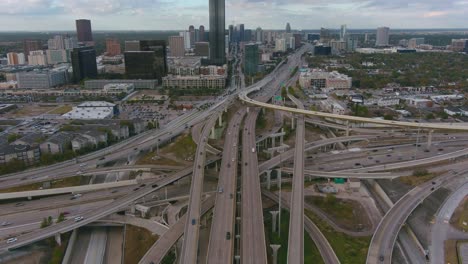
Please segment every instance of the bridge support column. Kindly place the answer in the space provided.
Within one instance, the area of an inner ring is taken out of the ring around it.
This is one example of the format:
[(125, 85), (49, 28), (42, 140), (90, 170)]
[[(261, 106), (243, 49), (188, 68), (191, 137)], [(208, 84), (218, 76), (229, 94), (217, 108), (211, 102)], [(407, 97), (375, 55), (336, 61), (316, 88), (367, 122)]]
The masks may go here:
[[(284, 135), (282, 134), (280, 137), (280, 146), (284, 145), (283, 144), (284, 139)], [(284, 128), (282, 128), (281, 132), (284, 133)]]
[(236, 264), (240, 264), (240, 257), (241, 256), (237, 255), (235, 257), (235, 262)]
[(267, 189), (270, 190), (271, 184), (271, 170), (267, 170), (266, 172), (267, 180)]
[(430, 130), (428, 134), (428, 136), (427, 149), (431, 149), (430, 148), (432, 144), (432, 138), (434, 130)]
[(214, 138), (215, 136), (215, 129), (214, 125), (211, 129), (211, 138)]
[(135, 205), (133, 202), (130, 207), (130, 210), (131, 214), (135, 214), (136, 210)]
[(295, 119), (294, 115), (292, 115), (291, 120), (291, 129), (294, 129), (295, 125), (294, 121)]
[(218, 171), (218, 164), (219, 163), (215, 162), (215, 171)]
[(277, 255), (278, 251), (281, 246), (282, 245), (276, 244), (271, 244), (270, 247), (272, 248), (273, 252), (273, 258), (272, 262), (273, 264), (277, 264)]
[(349, 120), (347, 120), (346, 123), (346, 135), (348, 138), (350, 131), (349, 124)]
[(281, 169), (277, 169), (277, 178), (276, 183), (277, 181), (277, 187), (281, 186)]
[(271, 137), (272, 147), (273, 148), (275, 148), (275, 137)]
[(249, 111), (249, 107), (246, 108), (246, 113), (249, 113), (250, 109)]
[(58, 234), (55, 234), (55, 240), (58, 245), (61, 245), (61, 237), (60, 233), (56, 233)]
[(219, 117), (218, 122), (219, 126), (222, 126), (222, 114), (220, 114)]
[(270, 211), (270, 212), (272, 216), (272, 232), (277, 232), (277, 217), (279, 213), (279, 211)]

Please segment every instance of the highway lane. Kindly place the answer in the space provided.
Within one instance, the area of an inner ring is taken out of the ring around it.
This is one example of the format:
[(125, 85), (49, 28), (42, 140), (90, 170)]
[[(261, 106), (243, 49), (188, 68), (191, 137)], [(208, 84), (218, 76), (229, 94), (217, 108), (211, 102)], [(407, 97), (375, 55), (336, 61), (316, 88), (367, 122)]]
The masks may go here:
[(397, 201), (394, 205), (385, 215), (379, 224), (371, 240), (367, 257), (367, 263), (370, 264), (381, 263), (390, 264), (392, 256), (393, 249), (399, 230), (413, 210), (428, 196), (433, 192), (453, 180), (466, 174), (468, 170), (466, 169), (458, 169), (449, 172), (437, 177), (430, 181), (420, 185), (414, 188)]
[(261, 191), (258, 167), (255, 138), (255, 126), (258, 113), (258, 109), (251, 109), (245, 121), (242, 138), (243, 142), (242, 146), (241, 183), (241, 256), (241, 262), (245, 264), (256, 264), (267, 263), (266, 246), (263, 219), (263, 213), (261, 197)]
[[(317, 226), (306, 216), (304, 219), (304, 227), (306, 231), (314, 242), (314, 243), (319, 251), (322, 258), (325, 264), (339, 264), (340, 262), (331, 246), (328, 241)], [(278, 203), (280, 198), (275, 193), (264, 190), (262, 190), (262, 194), (266, 197)], [(285, 197), (282, 197), (282, 206), (285, 209), (290, 210), (290, 201), (286, 200)]]
[(179, 263), (196, 263), (198, 259), (199, 225), (200, 227), (201, 213), (201, 196), (203, 189), (204, 170), (206, 161), (206, 146), (211, 129), (215, 124), (218, 118), (218, 114), (214, 114), (205, 125), (202, 131), (201, 138), (202, 139), (198, 144), (193, 167), (193, 174), (191, 183), (190, 196), (187, 215), (188, 217), (185, 226), (184, 236), (181, 254), (180, 256)]
[[(167, 254), (172, 247), (183, 234), (185, 225), (187, 221), (187, 214), (182, 215), (178, 221), (156, 241), (139, 262), (139, 264), (160, 263)], [(215, 201), (214, 196), (211, 196), (204, 201), (202, 205), (201, 215), (206, 214), (213, 206)]]
[(468, 234), (454, 229), (449, 223), (452, 216), (455, 210), (463, 199), (468, 195), (468, 181), (465, 179), (462, 183), (444, 202), (442, 206), (435, 217), (435, 222), (431, 228), (431, 243), (429, 247), (430, 263), (435, 264), (444, 263), (445, 260), (444, 255), (445, 257), (444, 241), (448, 239), (468, 239)]
[[(408, 173), (384, 172), (373, 173), (353, 172), (326, 172), (322, 171), (304, 170), (304, 176), (318, 177), (323, 178), (344, 178), (351, 179), (349, 178), (356, 179), (394, 179), (403, 176), (408, 176)], [(289, 167), (282, 167), (282, 171), (286, 173), (293, 173), (294, 169)]]
[[(291, 198), (289, 230), (288, 241), (288, 251), (287, 258), (289, 264), (302, 264), (304, 261), (304, 164), (305, 122), (303, 114), (298, 116), (297, 115), (294, 161)], [(299, 109), (304, 109), (304, 105), (298, 99), (291, 95), (288, 95), (291, 100), (296, 104)]]
[(233, 116), (229, 123), (225, 137), (223, 156), (220, 169), (218, 183), (218, 192), (215, 203), (209, 241), (207, 263), (232, 263), (234, 259), (233, 256), (235, 236), (234, 232), (237, 184), (238, 162), (239, 131), (241, 122), (245, 115), (245, 109), (241, 109)]

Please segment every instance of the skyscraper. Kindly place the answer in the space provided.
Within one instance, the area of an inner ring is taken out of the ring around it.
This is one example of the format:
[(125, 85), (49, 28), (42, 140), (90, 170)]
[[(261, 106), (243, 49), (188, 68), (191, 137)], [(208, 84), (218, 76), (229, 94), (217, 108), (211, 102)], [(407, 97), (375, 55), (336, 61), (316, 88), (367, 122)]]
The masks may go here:
[(86, 78), (97, 78), (97, 73), (96, 52), (94, 47), (79, 47), (81, 48), (76, 48), (72, 51), (71, 55), (73, 71), (73, 82), (77, 83)]
[(291, 27), (289, 21), (286, 25), (286, 33), (290, 33), (291, 31)]
[(112, 39), (108, 38), (107, 40), (106, 38), (106, 52), (108, 56), (113, 56), (120, 55), (121, 53), (121, 47), (120, 42), (116, 39)]
[(344, 25), (341, 25), (340, 34), (340, 41), (345, 41), (346, 39), (347, 31), (347, 27), (344, 23)]
[(210, 44), (210, 63), (217, 65), (224, 65), (226, 60), (225, 49), (225, 0), (209, 0), (210, 25), (210, 36), (209, 40)]
[(389, 30), (391, 30), (387, 27), (379, 27), (378, 29), (377, 27), (376, 42), (376, 46), (388, 46), (389, 44)]
[(323, 43), (328, 43), (330, 40), (330, 33), (329, 29), (323, 28), (321, 28), (320, 31), (320, 41)]
[(294, 49), (297, 49), (301, 46), (302, 42), (301, 44), (302, 38), (302, 34), (298, 33), (294, 33), (293, 35), (295, 42), (294, 40), (295, 46), (294, 44)]
[(76, 20), (76, 27), (78, 42), (92, 42), (93, 40), (91, 25), (91, 21), (90, 20), (82, 19), (78, 19), (80, 20)]
[(247, 44), (246, 46), (245, 44), (244, 63), (244, 70), (246, 75), (255, 75), (257, 72), (257, 67), (259, 63), (258, 45), (256, 44)]
[(135, 51), (125, 52), (125, 65), (126, 73), (129, 78), (138, 79), (158, 79), (159, 82), (162, 82), (162, 77), (166, 76), (167, 72), (166, 41), (161, 40), (141, 40), (140, 43), (140, 51)]
[(190, 45), (191, 47), (194, 46), (195, 40), (195, 29), (193, 25), (190, 25), (189, 27)]
[(239, 24), (238, 28), (239, 36), (239, 42), (245, 41), (245, 28), (244, 24)]
[(179, 32), (179, 36), (182, 36), (184, 40), (184, 48), (187, 50), (191, 48), (190, 39), (190, 32), (188, 31), (182, 31), (184, 32)]
[(234, 25), (229, 25), (228, 33), (229, 39), (229, 43), (233, 43), (234, 41), (235, 36)]
[(170, 53), (172, 57), (182, 57), (185, 55), (184, 38), (185, 37), (179, 36), (170, 36), (168, 40), (169, 44)]
[(258, 42), (262, 43), (263, 41), (263, 31), (261, 27), (258, 27), (256, 30), (256, 35), (255, 33), (256, 37), (255, 38), (256, 42)]
[(41, 40), (38, 40), (27, 39), (23, 40), (23, 48), (24, 54), (29, 55), (29, 52), (32, 51), (41, 50), (42, 48), (42, 44)]
[(53, 39), (49, 39), (48, 42), (48, 49), (51, 50), (61, 50), (65, 49), (64, 44), (64, 39), (62, 35), (55, 35)]
[(125, 41), (125, 52), (130, 51), (140, 51), (140, 41), (136, 40), (131, 40), (133, 41)]
[(199, 27), (198, 42), (204, 42), (205, 40), (205, 29), (203, 25), (200, 25)]
[(23, 53), (19, 53), (11, 52), (7, 54), (8, 65), (16, 65), (25, 64), (25, 57)]

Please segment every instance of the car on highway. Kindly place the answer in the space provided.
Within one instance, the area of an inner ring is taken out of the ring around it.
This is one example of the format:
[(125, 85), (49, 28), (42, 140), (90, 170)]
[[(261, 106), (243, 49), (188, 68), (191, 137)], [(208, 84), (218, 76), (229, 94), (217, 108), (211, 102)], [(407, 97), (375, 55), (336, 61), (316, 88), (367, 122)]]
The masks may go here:
[(78, 216), (74, 218), (74, 221), (77, 222), (81, 221), (85, 218), (82, 216)]
[(7, 226), (13, 224), (10, 222), (3, 222), (2, 221), (1, 226)]
[(223, 193), (223, 188), (221, 187), (218, 188), (218, 193)]
[(11, 238), (10, 238), (6, 240), (6, 242), (7, 244), (12, 243), (17, 241), (17, 238), (15, 237)]
[(255, 153), (255, 148), (256, 147), (252, 148), (252, 153)]
[(159, 187), (158, 186), (158, 184), (154, 184), (150, 187), (155, 188)]
[(18, 202), (20, 203), (16, 203), (15, 206), (16, 207), (24, 206), (24, 203)]
[(226, 240), (230, 240), (231, 238), (231, 234), (232, 233), (228, 232), (226, 234)]
[(111, 193), (115, 193), (119, 191), (117, 190), (112, 190)]
[(385, 256), (381, 255), (380, 254), (379, 259), (382, 263), (384, 261), (384, 257)]
[(196, 224), (196, 220), (194, 219), (192, 219), (191, 222), (192, 225), (195, 225)]

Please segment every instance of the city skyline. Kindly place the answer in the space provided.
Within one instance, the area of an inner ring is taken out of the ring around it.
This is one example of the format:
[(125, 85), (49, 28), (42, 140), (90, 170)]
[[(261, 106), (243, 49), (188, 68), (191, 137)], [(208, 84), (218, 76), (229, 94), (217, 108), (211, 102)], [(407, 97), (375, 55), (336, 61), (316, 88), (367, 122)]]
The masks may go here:
[[(396, 2), (388, 3), (378, 0), (357, 0), (350, 4), (340, 0), (311, 2), (303, 0), (292, 3), (283, 0), (276, 0), (270, 2), (255, 0), (226, 1), (226, 24), (237, 23), (244, 23), (246, 28), (283, 29), (286, 22), (290, 22), (292, 29), (310, 29), (323, 27), (334, 28), (339, 28), (341, 24), (346, 24), (351, 28), (376, 28), (384, 25), (397, 29), (454, 28), (462, 28), (468, 24), (468, 19), (465, 15), (468, 10), (468, 1), (451, 0), (442, 3), (434, 1), (413, 1), (411, 5), (403, 2)], [(45, 31), (72, 30), (74, 26), (73, 20), (83, 18), (93, 20), (93, 30), (177, 30), (184, 29), (188, 24), (209, 26), (208, 1), (194, 0), (187, 2), (176, 0), (168, 2), (152, 1), (140, 1), (136, 3), (128, 3), (118, 0), (109, 0), (91, 5), (76, 1), (39, 0), (41, 1), (27, 1), (20, 6), (10, 2), (0, 3), (0, 31)], [(159, 16), (154, 16), (154, 12), (160, 12)]]

